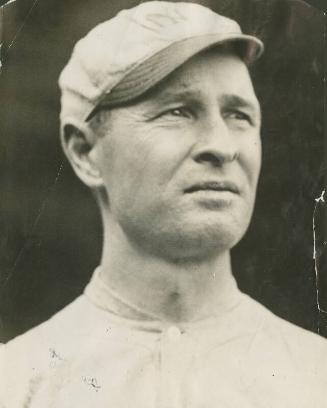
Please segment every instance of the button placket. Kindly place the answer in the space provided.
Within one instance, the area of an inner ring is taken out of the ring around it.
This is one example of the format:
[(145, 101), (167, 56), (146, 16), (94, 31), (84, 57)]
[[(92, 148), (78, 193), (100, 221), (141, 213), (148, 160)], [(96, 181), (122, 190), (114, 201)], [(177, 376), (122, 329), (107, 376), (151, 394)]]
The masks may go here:
[(179, 328), (175, 326), (172, 326), (168, 328), (166, 333), (167, 335), (168, 341), (172, 343), (177, 344), (180, 339), (182, 334), (180, 329)]
[(183, 370), (183, 335), (180, 329), (175, 326), (170, 326), (162, 333), (161, 344), (161, 377), (160, 408), (182, 408), (181, 381)]

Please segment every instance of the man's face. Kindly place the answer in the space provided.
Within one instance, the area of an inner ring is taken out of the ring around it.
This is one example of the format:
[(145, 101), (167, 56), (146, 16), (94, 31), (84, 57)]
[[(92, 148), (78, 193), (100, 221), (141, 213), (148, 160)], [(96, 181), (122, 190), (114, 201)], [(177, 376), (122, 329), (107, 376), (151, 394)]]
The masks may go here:
[(205, 52), (194, 57), (173, 73), (156, 89), (134, 104), (113, 109), (109, 113), (104, 136), (98, 138), (95, 148), (98, 165), (101, 170), (110, 205), (109, 213), (115, 225), (133, 245), (146, 252), (173, 260), (192, 257), (203, 258), (228, 250), (239, 241), (247, 229), (254, 206), (256, 188), (261, 164), (260, 110), (246, 66), (238, 57), (228, 53), (221, 53), (216, 51)]

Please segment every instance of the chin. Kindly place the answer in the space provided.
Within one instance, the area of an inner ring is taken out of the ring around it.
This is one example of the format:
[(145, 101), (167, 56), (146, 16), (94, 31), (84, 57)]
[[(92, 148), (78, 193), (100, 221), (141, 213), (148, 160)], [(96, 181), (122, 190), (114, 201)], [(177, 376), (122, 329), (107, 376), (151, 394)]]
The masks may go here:
[(238, 243), (243, 236), (245, 232), (240, 232), (238, 228), (232, 227), (228, 224), (216, 223), (209, 226), (198, 228), (188, 237), (190, 247), (198, 248), (200, 250), (205, 251), (207, 250), (212, 251), (228, 251)]
[(205, 259), (230, 250), (241, 240), (247, 229), (250, 218), (249, 214), (230, 212), (225, 211), (219, 214), (214, 211), (196, 212), (192, 211), (188, 211), (172, 216), (158, 219), (154, 217), (148, 222), (138, 222), (139, 218), (134, 218), (134, 222), (129, 222), (122, 225), (124, 231), (130, 242), (142, 252), (170, 260), (200, 258)]

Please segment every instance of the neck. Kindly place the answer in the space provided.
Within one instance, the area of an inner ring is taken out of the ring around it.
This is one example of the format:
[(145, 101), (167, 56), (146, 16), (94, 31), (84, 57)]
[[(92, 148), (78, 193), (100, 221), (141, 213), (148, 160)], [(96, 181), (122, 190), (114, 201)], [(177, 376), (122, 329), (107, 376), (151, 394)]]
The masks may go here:
[(184, 259), (175, 262), (143, 253), (130, 245), (127, 240), (115, 239), (116, 235), (111, 229), (110, 237), (105, 235), (104, 247), (101, 265), (100, 275), (101, 279), (124, 307), (125, 317), (133, 317), (132, 312), (136, 310), (141, 311), (143, 315), (150, 316), (165, 322), (191, 322), (207, 318), (216, 314), (229, 296), (229, 291), (235, 284), (232, 276), (229, 250), (208, 259), (199, 261)]

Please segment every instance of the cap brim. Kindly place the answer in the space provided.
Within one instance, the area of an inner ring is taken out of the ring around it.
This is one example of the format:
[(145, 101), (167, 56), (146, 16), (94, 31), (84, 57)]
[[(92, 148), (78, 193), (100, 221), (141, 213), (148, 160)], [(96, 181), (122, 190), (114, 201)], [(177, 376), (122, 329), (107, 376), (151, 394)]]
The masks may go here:
[(122, 105), (132, 101), (142, 95), (153, 87), (192, 57), (199, 53), (215, 46), (231, 42), (239, 45), (237, 49), (240, 56), (248, 66), (262, 54), (264, 48), (263, 43), (255, 37), (236, 33), (235, 35), (229, 34), (224, 36), (220, 35), (207, 35), (189, 38), (172, 44), (150, 57), (134, 68), (107, 94), (103, 97), (92, 111), (87, 115), (86, 122), (100, 109), (104, 107), (109, 108)]

